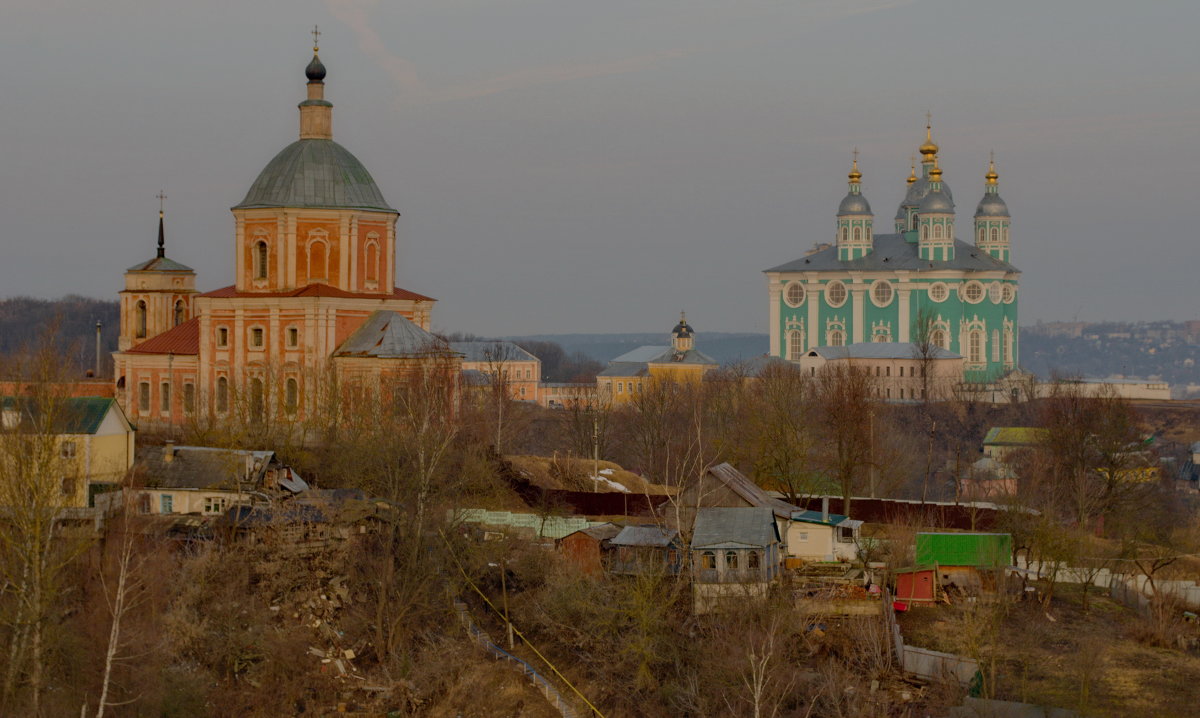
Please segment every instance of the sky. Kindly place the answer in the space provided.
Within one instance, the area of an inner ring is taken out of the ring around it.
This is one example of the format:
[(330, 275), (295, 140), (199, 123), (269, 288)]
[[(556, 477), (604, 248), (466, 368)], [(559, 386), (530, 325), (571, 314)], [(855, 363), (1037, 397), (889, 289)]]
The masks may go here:
[(233, 207), (273, 155), (296, 138), (313, 25), (320, 25), (327, 98), (334, 103), (334, 137), (366, 164), (388, 201), (400, 211), (397, 284), (435, 298), (434, 329), (496, 335), (586, 332), (668, 332), (682, 309), (698, 331), (766, 332), (769, 308), (763, 270), (801, 256), (816, 243), (831, 241), (854, 147), (879, 230), (888, 231), (929, 111), (945, 175), (957, 201), (961, 237), (981, 195), (989, 152), (994, 149), (1002, 194), (1012, 211), (1013, 264), (1022, 269), (1020, 321), (1200, 319), (1194, 210), (1200, 186), (1200, 2), (1084, 0), (818, 0), (386, 0), (104, 0), (5, 0), (0, 35), (0, 295), (117, 297), (125, 268), (154, 255), (159, 190), (166, 192), (167, 255), (196, 269), (202, 291), (233, 283)]

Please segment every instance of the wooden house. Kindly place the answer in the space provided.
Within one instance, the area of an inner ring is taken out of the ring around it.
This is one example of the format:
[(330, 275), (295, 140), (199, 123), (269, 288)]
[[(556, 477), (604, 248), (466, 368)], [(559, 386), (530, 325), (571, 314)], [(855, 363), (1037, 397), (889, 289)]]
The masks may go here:
[(609, 522), (573, 532), (557, 540), (558, 547), (564, 557), (586, 575), (599, 575), (603, 570), (606, 558), (611, 549), (611, 540), (621, 532), (623, 528)]
[(695, 608), (697, 612), (705, 612), (728, 600), (765, 595), (769, 586), (782, 572), (781, 540), (776, 521), (770, 509), (759, 507), (709, 507), (697, 511), (690, 547)]
[(683, 565), (683, 552), (678, 530), (652, 525), (626, 526), (608, 542), (612, 549), (609, 555), (608, 566), (610, 572), (618, 574), (639, 574), (661, 572), (672, 575), (679, 574)]

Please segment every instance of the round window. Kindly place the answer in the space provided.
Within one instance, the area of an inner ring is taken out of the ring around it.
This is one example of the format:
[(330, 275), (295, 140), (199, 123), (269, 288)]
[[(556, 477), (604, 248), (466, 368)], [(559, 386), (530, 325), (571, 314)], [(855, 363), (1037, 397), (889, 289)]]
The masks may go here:
[(839, 307), (843, 305), (847, 298), (847, 291), (843, 283), (835, 280), (826, 286), (826, 295), (827, 303), (832, 307)]
[(1003, 302), (1010, 305), (1015, 299), (1015, 289), (1013, 285), (1009, 284), (1003, 285), (1002, 294)]
[(947, 285), (942, 282), (935, 282), (928, 286), (928, 295), (931, 300), (935, 302), (942, 302), (948, 297), (949, 293)]
[(962, 298), (966, 301), (973, 304), (980, 302), (983, 298), (985, 292), (983, 286), (980, 282), (972, 280), (962, 285), (961, 294)]
[(988, 295), (991, 302), (998, 305), (1002, 300), (1002, 288), (999, 282), (991, 282), (988, 288)]
[(787, 285), (785, 292), (785, 302), (791, 307), (798, 307), (803, 304), (805, 297), (805, 290), (803, 285), (799, 282), (794, 282)]
[(884, 307), (891, 303), (894, 293), (893, 288), (887, 280), (878, 280), (872, 286), (871, 293), (872, 299), (876, 306), (880, 307)]

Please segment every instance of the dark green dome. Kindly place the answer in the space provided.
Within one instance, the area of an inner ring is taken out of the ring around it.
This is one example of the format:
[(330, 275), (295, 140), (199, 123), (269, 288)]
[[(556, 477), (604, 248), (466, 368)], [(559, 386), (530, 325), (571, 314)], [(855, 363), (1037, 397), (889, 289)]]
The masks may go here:
[(232, 209), (278, 207), (356, 209), (396, 212), (385, 200), (370, 174), (358, 159), (342, 146), (329, 139), (301, 139), (287, 146), (268, 163), (254, 182), (244, 199)]

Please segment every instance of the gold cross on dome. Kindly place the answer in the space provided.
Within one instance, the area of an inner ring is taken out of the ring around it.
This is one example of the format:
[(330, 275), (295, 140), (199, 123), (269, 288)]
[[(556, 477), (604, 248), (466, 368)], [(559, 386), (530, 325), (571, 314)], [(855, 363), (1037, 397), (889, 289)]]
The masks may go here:
[(313, 37), (314, 47), (313, 45), (314, 53), (319, 50), (319, 37), (321, 34), (317, 25), (316, 24), (311, 32)]
[(164, 203), (167, 196), (164, 192), (160, 190), (160, 192), (156, 196), (160, 201), (160, 214), (162, 214), (164, 209)]

